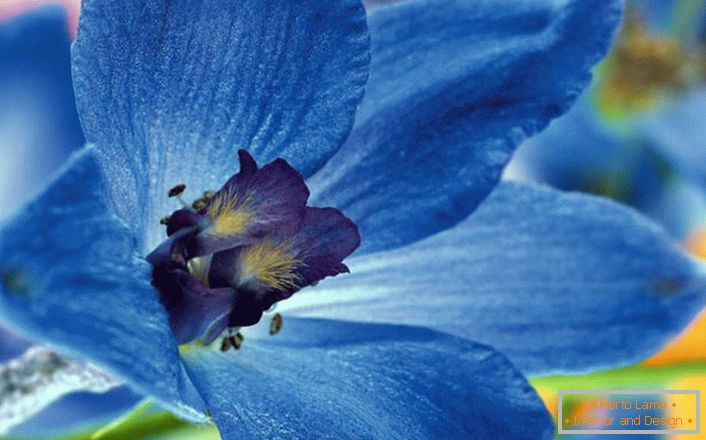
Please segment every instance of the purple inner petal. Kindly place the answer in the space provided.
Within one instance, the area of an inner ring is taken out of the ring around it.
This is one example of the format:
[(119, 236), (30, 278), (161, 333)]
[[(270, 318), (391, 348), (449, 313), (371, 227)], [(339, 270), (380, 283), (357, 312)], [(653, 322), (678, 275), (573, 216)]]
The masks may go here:
[(202, 343), (212, 343), (226, 328), (249, 326), (258, 323), (264, 312), (277, 302), (286, 299), (301, 289), (326, 277), (349, 271), (342, 261), (360, 245), (360, 238), (356, 225), (336, 209), (305, 207), (309, 192), (299, 174), (285, 160), (279, 159), (259, 169), (253, 157), (241, 149), (239, 156), (242, 169), (211, 197), (199, 212), (182, 209), (173, 213), (166, 223), (169, 238), (154, 250), (146, 259), (153, 265), (153, 283), (159, 292), (161, 302), (169, 314), (173, 332), (180, 344), (200, 339)]
[(277, 240), (261, 242), (256, 245), (240, 247), (217, 253), (213, 257), (209, 274), (210, 285), (220, 287), (235, 286), (239, 293), (237, 303), (229, 319), (229, 326), (246, 326), (258, 322), (263, 312), (277, 302), (288, 298), (299, 290), (326, 277), (348, 272), (348, 268), (341, 262), (357, 248), (360, 243), (357, 227), (338, 210), (331, 208), (317, 208), (307, 207), (301, 229), (292, 237), (283, 237)]
[(278, 159), (258, 170), (255, 160), (244, 149), (238, 152), (241, 163), (241, 171), (234, 176), (211, 198), (206, 206), (200, 213), (204, 216), (196, 242), (195, 251), (197, 256), (212, 254), (218, 251), (253, 243), (268, 235), (291, 235), (299, 229), (309, 195), (309, 191), (301, 175), (284, 160)]

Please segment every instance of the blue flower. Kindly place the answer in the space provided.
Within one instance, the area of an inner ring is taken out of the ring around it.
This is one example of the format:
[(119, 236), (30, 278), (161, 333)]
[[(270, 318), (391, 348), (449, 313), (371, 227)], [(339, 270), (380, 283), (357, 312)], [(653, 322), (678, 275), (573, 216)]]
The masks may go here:
[[(22, 331), (51, 342), (69, 354), (96, 362), (187, 420), (204, 421), (209, 413), (225, 439), (259, 437), (552, 438), (554, 429), (543, 405), (520, 372), (578, 371), (639, 360), (680, 330), (703, 302), (703, 283), (696, 266), (653, 225), (631, 211), (601, 199), (528, 186), (496, 183), (515, 146), (568, 108), (590, 79), (589, 69), (605, 54), (620, 14), (620, 3), (608, 0), (540, 1), (408, 1), (381, 8), (367, 18), (360, 1), (300, 0), (174, 2), (86, 0), (73, 53), (73, 71), (79, 111), (88, 143), (41, 196), (5, 225), (0, 238), (0, 315)], [(496, 351), (470, 340), (491, 344), (511, 358), (519, 370)], [(235, 153), (239, 148), (240, 172), (234, 175)], [(280, 314), (262, 316), (274, 302)]]
[(631, 12), (624, 24), (617, 43), (599, 70), (599, 78), (571, 110), (540, 135), (529, 140), (517, 153), (507, 176), (545, 183), (564, 190), (579, 190), (608, 196), (637, 208), (664, 225), (679, 239), (706, 227), (706, 179), (703, 171), (706, 167), (706, 127), (703, 116), (705, 112), (702, 53), (704, 49), (703, 35), (706, 12), (705, 3), (686, 0), (657, 2), (630, 1)]

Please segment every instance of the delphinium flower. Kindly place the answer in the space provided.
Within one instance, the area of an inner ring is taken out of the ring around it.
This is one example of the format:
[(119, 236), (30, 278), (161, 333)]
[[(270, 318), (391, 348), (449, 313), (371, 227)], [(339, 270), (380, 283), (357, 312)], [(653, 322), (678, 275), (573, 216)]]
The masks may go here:
[(73, 53), (73, 71), (79, 111), (89, 146), (74, 157), (44, 193), (6, 224), (0, 237), (0, 271), (6, 281), (0, 290), (0, 312), (7, 323), (76, 357), (94, 362), (185, 419), (201, 423), (211, 417), (225, 439), (258, 437), (495, 438), (552, 438), (554, 429), (543, 405), (520, 372), (500, 354), (473, 339), (499, 347), (525, 373), (583, 370), (634, 361), (653, 351), (684, 325), (703, 301), (703, 284), (696, 266), (658, 228), (628, 209), (604, 200), (529, 186), (496, 183), (516, 144), (565, 111), (590, 79), (589, 71), (607, 50), (620, 14), (620, 3), (606, 0), (552, 1), (408, 1), (381, 8), (366, 18), (360, 1), (137, 1), (86, 0)]

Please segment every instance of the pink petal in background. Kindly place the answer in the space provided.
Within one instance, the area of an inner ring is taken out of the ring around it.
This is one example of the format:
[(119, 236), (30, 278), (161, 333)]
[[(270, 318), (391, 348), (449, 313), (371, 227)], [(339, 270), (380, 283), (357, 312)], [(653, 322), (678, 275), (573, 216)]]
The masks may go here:
[(80, 0), (0, 0), (0, 22), (7, 20), (17, 15), (49, 5), (55, 5), (64, 7), (67, 12), (67, 25), (71, 36), (75, 38), (77, 27), (78, 17), (80, 9)]

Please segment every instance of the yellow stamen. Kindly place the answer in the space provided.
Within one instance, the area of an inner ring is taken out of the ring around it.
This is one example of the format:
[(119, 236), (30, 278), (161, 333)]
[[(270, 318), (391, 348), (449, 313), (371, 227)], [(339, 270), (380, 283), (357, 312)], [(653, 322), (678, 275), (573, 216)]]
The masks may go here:
[(297, 271), (306, 265), (305, 263), (297, 258), (290, 243), (286, 242), (276, 244), (271, 241), (267, 240), (257, 244), (246, 247), (242, 252), (239, 259), (239, 265), (240, 283), (245, 284), (256, 281), (278, 291), (285, 291), (299, 287), (301, 279)]
[(208, 215), (212, 221), (212, 233), (217, 236), (227, 236), (240, 234), (244, 232), (247, 226), (252, 220), (254, 216), (254, 204), (250, 195), (245, 195), (231, 194), (226, 191), (215, 196), (208, 210)]

